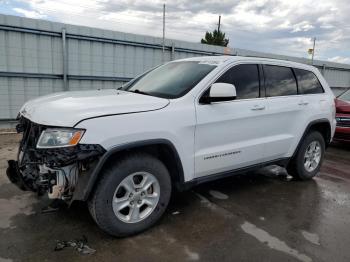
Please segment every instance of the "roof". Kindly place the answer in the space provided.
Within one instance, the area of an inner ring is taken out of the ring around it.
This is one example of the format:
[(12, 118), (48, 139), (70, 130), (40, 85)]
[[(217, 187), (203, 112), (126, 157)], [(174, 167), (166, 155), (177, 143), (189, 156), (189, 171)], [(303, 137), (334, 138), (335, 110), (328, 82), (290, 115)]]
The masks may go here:
[(277, 64), (286, 65), (294, 67), (305, 68), (311, 69), (315, 67), (301, 63), (295, 62), (288, 60), (274, 59), (268, 58), (254, 57), (248, 56), (250, 57), (242, 56), (203, 56), (201, 57), (195, 57), (176, 60), (174, 61), (187, 61), (210, 62), (217, 64), (221, 64), (229, 62), (242, 61), (251, 61), (263, 63), (272, 63)]

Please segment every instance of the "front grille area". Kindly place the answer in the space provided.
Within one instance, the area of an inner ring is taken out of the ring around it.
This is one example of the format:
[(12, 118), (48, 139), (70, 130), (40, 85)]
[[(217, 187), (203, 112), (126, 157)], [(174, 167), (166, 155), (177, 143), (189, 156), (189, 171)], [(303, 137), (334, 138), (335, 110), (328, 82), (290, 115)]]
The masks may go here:
[(350, 127), (350, 117), (336, 117), (337, 125), (337, 126), (342, 127)]
[[(10, 160), (7, 172), (10, 181), (18, 185), (21, 189), (34, 191), (41, 195), (46, 192), (48, 192), (58, 199), (69, 200), (72, 198), (79, 175), (83, 173), (92, 172), (98, 160), (106, 151), (102, 146), (95, 144), (79, 144), (75, 146), (58, 148), (51, 148), (37, 149), (36, 145), (41, 134), (48, 126), (37, 124), (23, 117), (18, 118), (19, 124), (16, 126), (17, 132), (22, 134), (22, 138), (19, 148), (17, 157), (18, 161)], [(84, 199), (84, 190), (80, 188), (80, 195), (77, 195), (75, 199)], [(60, 186), (58, 194), (52, 194), (55, 185)]]

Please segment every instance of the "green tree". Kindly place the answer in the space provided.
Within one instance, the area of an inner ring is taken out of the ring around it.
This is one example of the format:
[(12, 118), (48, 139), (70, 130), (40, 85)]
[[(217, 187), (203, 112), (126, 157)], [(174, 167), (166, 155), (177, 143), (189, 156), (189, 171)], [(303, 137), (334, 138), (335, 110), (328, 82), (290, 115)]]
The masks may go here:
[(204, 40), (202, 37), (201, 42), (201, 43), (205, 44), (223, 46), (227, 46), (229, 42), (229, 41), (228, 37), (226, 40), (225, 36), (225, 33), (222, 32), (217, 30), (215, 30), (211, 33), (212, 32), (206, 32)]

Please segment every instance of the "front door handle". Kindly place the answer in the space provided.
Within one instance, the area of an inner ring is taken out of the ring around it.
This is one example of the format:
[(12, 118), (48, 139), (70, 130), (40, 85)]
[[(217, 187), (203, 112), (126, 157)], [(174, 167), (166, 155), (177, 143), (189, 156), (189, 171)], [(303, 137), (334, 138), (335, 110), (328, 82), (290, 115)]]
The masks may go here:
[(265, 106), (257, 105), (254, 106), (250, 109), (254, 111), (264, 110), (265, 108)]

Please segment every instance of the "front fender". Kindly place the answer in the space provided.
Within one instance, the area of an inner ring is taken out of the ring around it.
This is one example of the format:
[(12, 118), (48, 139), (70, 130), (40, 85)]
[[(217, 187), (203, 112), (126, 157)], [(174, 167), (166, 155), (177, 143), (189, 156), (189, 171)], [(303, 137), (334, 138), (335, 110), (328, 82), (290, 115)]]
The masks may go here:
[(184, 170), (178, 153), (174, 145), (169, 141), (165, 139), (153, 139), (151, 140), (139, 141), (120, 145), (113, 147), (104, 154), (99, 160), (92, 164), (92, 168), (88, 171), (80, 175), (75, 191), (73, 196), (72, 201), (77, 200), (87, 201), (91, 194), (104, 166), (110, 159), (114, 155), (119, 152), (132, 149), (139, 148), (146, 146), (157, 145), (165, 145), (170, 147), (173, 152), (178, 170), (179, 170), (179, 181), (182, 185), (184, 182)]

